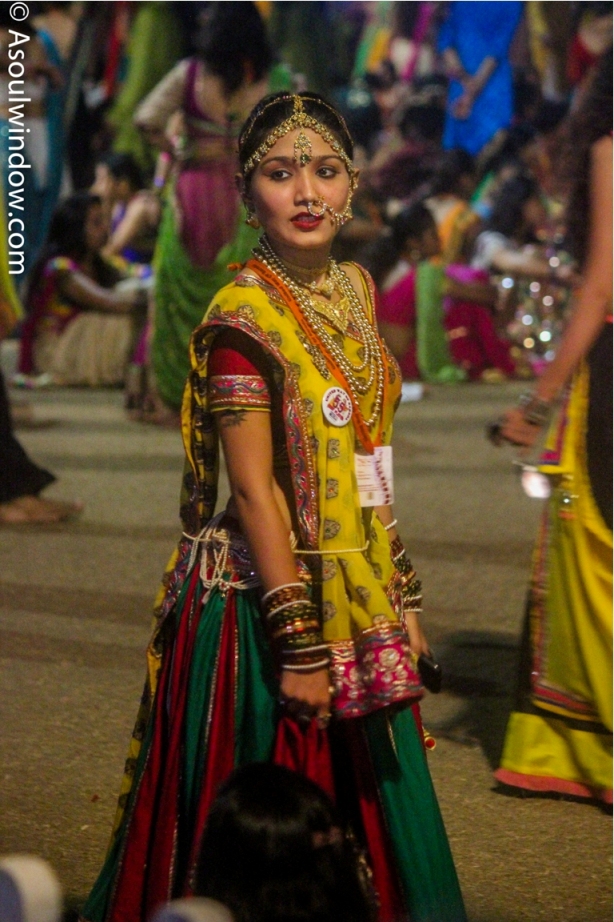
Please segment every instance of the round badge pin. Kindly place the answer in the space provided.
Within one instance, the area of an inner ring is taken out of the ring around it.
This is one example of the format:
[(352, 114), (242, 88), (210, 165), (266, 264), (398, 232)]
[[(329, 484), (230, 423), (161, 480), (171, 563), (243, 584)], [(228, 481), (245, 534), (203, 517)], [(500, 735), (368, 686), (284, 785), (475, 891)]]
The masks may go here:
[(328, 389), (323, 396), (322, 405), (323, 413), (327, 421), (332, 425), (338, 427), (343, 427), (349, 423), (352, 417), (353, 409), (351, 400), (349, 394), (342, 388), (337, 385)]

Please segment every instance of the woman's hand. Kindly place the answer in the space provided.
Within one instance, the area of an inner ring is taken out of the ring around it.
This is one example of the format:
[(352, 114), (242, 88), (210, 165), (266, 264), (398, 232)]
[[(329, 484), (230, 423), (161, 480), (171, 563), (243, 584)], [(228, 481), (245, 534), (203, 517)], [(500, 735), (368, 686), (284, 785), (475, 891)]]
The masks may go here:
[(330, 676), (327, 667), (310, 673), (303, 673), (286, 670), (282, 670), (280, 685), (280, 695), (285, 705), (287, 711), (295, 720), (317, 718), (325, 725), (330, 717), (331, 694), (330, 689)]
[(454, 117), (461, 120), (465, 120), (470, 117), (475, 101), (475, 94), (470, 90), (466, 88), (462, 95), (453, 103), (452, 110)]
[(542, 430), (540, 426), (527, 422), (522, 408), (513, 408), (505, 413), (502, 419), (500, 434), (503, 439), (515, 445), (531, 448), (536, 442)]
[(431, 651), (429, 645), (423, 632), (416, 612), (405, 612), (405, 620), (408, 633), (411, 650), (417, 657), (424, 653), (430, 655)]

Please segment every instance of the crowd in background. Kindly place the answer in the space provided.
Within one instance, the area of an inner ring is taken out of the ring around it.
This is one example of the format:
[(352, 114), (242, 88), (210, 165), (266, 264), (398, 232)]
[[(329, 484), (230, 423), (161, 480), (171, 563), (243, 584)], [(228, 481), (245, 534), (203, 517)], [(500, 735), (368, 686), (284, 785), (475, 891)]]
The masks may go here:
[[(511, 717), (499, 779), (503, 784), (611, 801), (611, 758), (598, 749), (611, 735), (611, 696), (604, 685), (612, 654), (595, 670), (599, 644), (589, 630), (586, 610), (611, 618), (611, 463), (611, 409), (611, 313), (611, 240), (594, 192), (611, 173), (611, 104), (604, 91), (589, 112), (583, 167), (569, 173), (570, 117), (603, 86), (611, 93), (612, 2), (389, 2), (181, 3), (120, 1), (112, 3), (31, 3), (32, 17), (16, 26), (8, 3), (0, 3), (0, 81), (8, 92), (0, 103), (0, 208), (0, 335), (18, 344), (19, 366), (11, 381), (26, 386), (123, 386), (127, 410), (139, 420), (177, 426), (189, 361), (189, 339), (214, 295), (249, 256), (261, 229), (255, 212), (242, 210), (236, 185), (237, 139), (246, 114), (269, 92), (311, 90), (339, 106), (356, 141), (355, 164), (361, 171), (353, 215), (335, 239), (335, 257), (365, 264), (376, 282), (378, 327), (408, 383), (494, 382), (541, 376), (536, 392), (502, 420), (502, 437), (529, 448), (563, 386), (574, 376), (564, 422), (573, 424), (550, 459), (561, 478), (544, 520), (558, 534), (537, 544), (557, 585), (572, 588), (546, 610), (541, 558), (536, 554), (528, 614), (549, 624), (546, 636), (563, 636), (536, 693), (547, 709), (552, 687), (573, 675), (574, 689), (551, 706), (556, 718), (539, 716), (519, 708)], [(331, 804), (294, 777), (275, 777), (277, 812), (284, 795), (289, 814), (308, 803), (319, 824), (298, 829), (295, 846), (313, 859), (313, 877), (291, 882), (297, 893), (321, 883), (322, 918), (372, 918)], [(231, 906), (238, 921), (274, 918), (268, 905), (255, 915), (245, 881), (223, 878), (232, 863), (211, 858), (237, 846), (252, 799), (273, 787), (266, 767), (235, 777), (221, 793), (217, 809), (232, 834), (216, 840), (215, 813), (199, 890)], [(13, 436), (5, 386), (0, 376), (0, 523), (47, 522), (66, 518), (81, 508), (37, 497), (54, 476), (30, 462)], [(23, 151), (23, 274), (10, 273), (11, 154)], [(545, 752), (534, 752), (538, 735), (559, 773), (549, 787), (535, 786)], [(570, 736), (563, 754), (560, 717), (569, 717), (575, 734), (578, 712), (588, 722), (583, 737)], [(576, 308), (555, 360), (571, 294), (584, 273)], [(572, 190), (584, 228), (569, 227), (567, 204)], [(589, 752), (587, 781), (576, 780), (577, 752)], [(11, 80), (28, 104), (17, 119)], [(595, 151), (602, 161), (596, 184), (588, 166)], [(594, 594), (590, 578), (599, 563), (602, 584)], [(593, 694), (600, 685), (593, 711), (577, 702)], [(588, 423), (587, 478), (583, 467), (585, 419)], [(573, 545), (577, 573), (564, 555)], [(588, 586), (579, 606), (574, 592)]]
[[(32, 168), (24, 172), (24, 274), (8, 273), (6, 239), (2, 244), (2, 331), (20, 339), (18, 384), (126, 385), (126, 405), (139, 419), (175, 423), (188, 366), (187, 342), (214, 292), (231, 277), (226, 266), (246, 259), (258, 234), (244, 223), (234, 185), (236, 136), (242, 118), (258, 98), (278, 89), (308, 89), (323, 93), (341, 108), (356, 141), (361, 175), (354, 216), (336, 240), (337, 258), (356, 259), (371, 269), (381, 295), (379, 326), (408, 381), (449, 382), (533, 377), (552, 357), (576, 274), (566, 248), (562, 218), (568, 179), (562, 158), (569, 112), (576, 106), (593, 65), (611, 43), (612, 4), (600, 2), (423, 2), (235, 3), (125, 2), (109, 3), (31, 3), (31, 16), (18, 27), (25, 41), (25, 155)], [(0, 3), (0, 81), (8, 88), (10, 77), (10, 4)], [(0, 147), (5, 209), (12, 111), (0, 104)]]

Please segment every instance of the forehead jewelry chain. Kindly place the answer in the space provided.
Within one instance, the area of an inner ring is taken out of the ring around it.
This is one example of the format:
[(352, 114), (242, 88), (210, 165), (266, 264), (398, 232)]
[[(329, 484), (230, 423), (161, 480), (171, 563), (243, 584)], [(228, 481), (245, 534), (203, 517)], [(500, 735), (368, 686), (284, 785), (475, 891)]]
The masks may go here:
[(312, 161), (312, 146), (309, 139), (301, 129), (294, 143), (294, 162), (298, 162), (302, 168)]
[[(364, 353), (361, 361), (355, 366), (347, 356), (337, 337), (328, 333), (315, 307), (309, 292), (289, 275), (283, 263), (271, 247), (267, 237), (262, 236), (256, 254), (268, 268), (272, 270), (290, 290), (301, 308), (303, 315), (342, 372), (354, 395), (366, 396), (375, 383), (375, 394), (370, 415), (364, 421), (370, 429), (379, 418), (382, 410), (385, 379), (385, 367), (378, 337), (347, 275), (333, 259), (329, 260), (329, 274), (336, 288), (349, 305), (349, 311), (362, 339)], [(368, 373), (366, 378), (359, 374), (367, 369)]]
[[(302, 99), (298, 94), (285, 98), (284, 101), (291, 99), (293, 103), (293, 111), (291, 115), (272, 130), (262, 143), (246, 161), (242, 170), (243, 176), (247, 177), (278, 140), (293, 130), (299, 129), (299, 134), (294, 146), (295, 160), (304, 166), (311, 161), (311, 146), (308, 138), (304, 133), (304, 129), (310, 129), (319, 135), (332, 149), (335, 154), (343, 161), (350, 177), (354, 177), (355, 170), (351, 159), (330, 129), (316, 118), (309, 115), (305, 112)], [(244, 148), (253, 130), (256, 118), (249, 125), (242, 139), (242, 148)], [(326, 104), (322, 103), (327, 108), (334, 113), (345, 134), (349, 137), (345, 123), (342, 118), (336, 111)], [(273, 100), (259, 114), (279, 102), (279, 100)]]

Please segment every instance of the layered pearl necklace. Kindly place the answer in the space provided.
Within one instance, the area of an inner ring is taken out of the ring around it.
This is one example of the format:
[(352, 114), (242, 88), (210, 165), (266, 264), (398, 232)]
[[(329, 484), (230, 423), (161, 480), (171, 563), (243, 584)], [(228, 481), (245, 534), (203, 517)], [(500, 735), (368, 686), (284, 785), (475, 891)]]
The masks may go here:
[[(311, 307), (320, 314), (341, 334), (345, 335), (347, 331), (351, 306), (347, 298), (341, 296), (335, 303), (331, 300), (337, 289), (332, 276), (335, 264), (330, 257), (325, 266), (312, 269), (299, 266), (286, 261), (282, 263), (271, 248), (267, 240), (263, 238), (261, 244), (266, 253), (266, 257), (270, 262), (277, 259), (288, 277), (297, 285), (309, 292)], [(321, 301), (317, 296), (326, 299)]]
[[(358, 404), (357, 395), (366, 396), (375, 383), (375, 395), (371, 413), (364, 421), (369, 429), (379, 419), (383, 402), (386, 372), (378, 336), (365, 311), (348, 276), (333, 259), (329, 258), (325, 269), (320, 269), (313, 282), (300, 281), (292, 277), (290, 267), (279, 258), (272, 248), (267, 238), (263, 236), (254, 252), (267, 268), (276, 274), (292, 294), (300, 306), (303, 316), (318, 339), (339, 368), (345, 378), (354, 398), (354, 403)], [(329, 333), (322, 322), (322, 315), (338, 330), (341, 313), (345, 321), (341, 334), (345, 332), (350, 316), (359, 333), (362, 344), (362, 357), (356, 366), (350, 361), (337, 337)], [(340, 300), (333, 305), (314, 299), (312, 292), (328, 296), (328, 292), (339, 292)], [(324, 272), (327, 277), (319, 288), (314, 284)], [(328, 316), (331, 310), (335, 312), (337, 324)], [(312, 271), (300, 269), (303, 274)], [(366, 371), (367, 377), (361, 375)]]

